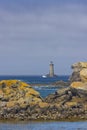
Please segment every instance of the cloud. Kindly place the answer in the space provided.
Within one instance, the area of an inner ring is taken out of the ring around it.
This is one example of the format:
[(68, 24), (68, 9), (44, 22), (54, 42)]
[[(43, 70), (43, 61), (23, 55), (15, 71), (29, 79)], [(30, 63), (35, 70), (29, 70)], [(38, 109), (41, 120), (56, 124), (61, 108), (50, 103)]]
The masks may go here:
[[(15, 3), (14, 11), (4, 7), (0, 9), (0, 57), (2, 60), (2, 62), (0, 66), (2, 75), (3, 74), (13, 73), (17, 73), (19, 69), (21, 71), (18, 73), (25, 74), (29, 73), (33, 74), (42, 73), (42, 68), (44, 65), (44, 63), (49, 62), (52, 58), (55, 62), (60, 68), (62, 65), (63, 70), (59, 69), (61, 71), (57, 73), (64, 73), (64, 64), (65, 63), (67, 67), (67, 73), (69, 73), (68, 66), (70, 66), (72, 62), (84, 59), (85, 60), (86, 60), (86, 56), (87, 38), (86, 33), (87, 35), (87, 10), (86, 5), (82, 4), (74, 3), (68, 3), (67, 1), (67, 4), (60, 4), (55, 5), (55, 4), (47, 6), (44, 5), (36, 8), (34, 10), (29, 8), (29, 9), (22, 5), (20, 6), (16, 4)], [(3, 64), (10, 68), (16, 66), (17, 70), (17, 71), (6, 69), (4, 72)], [(38, 73), (35, 67), (34, 69), (34, 64), (39, 64), (42, 66), (39, 71)], [(23, 63), (26, 67), (26, 71), (24, 73), (23, 68)], [(16, 5), (19, 10), (18, 13), (15, 9)], [(28, 71), (28, 66), (32, 69)], [(11, 65), (10, 61), (12, 61)], [(59, 66), (59, 62), (60, 60), (60, 64)], [(6, 62), (8, 61), (9, 63)]]

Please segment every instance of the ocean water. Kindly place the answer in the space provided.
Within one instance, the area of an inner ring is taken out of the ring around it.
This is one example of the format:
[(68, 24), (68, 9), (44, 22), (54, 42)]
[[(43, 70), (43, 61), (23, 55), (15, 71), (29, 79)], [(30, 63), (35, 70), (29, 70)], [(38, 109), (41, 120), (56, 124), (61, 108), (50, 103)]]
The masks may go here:
[(21, 122), (17, 123), (19, 122), (15, 123), (0, 123), (0, 130), (87, 130), (87, 121), (81, 122), (55, 122), (57, 121), (53, 122), (46, 122), (42, 121), (44, 122), (29, 122), (25, 123), (27, 122), (23, 122), (19, 123)]
[[(43, 76), (0, 76), (0, 80), (4, 80), (5, 78), (5, 80), (10, 79), (15, 79), (23, 81), (30, 84), (33, 84), (33, 88), (38, 91), (39, 91), (40, 95), (43, 97), (45, 97), (52, 93), (54, 93), (57, 89), (58, 91), (58, 88), (54, 86), (55, 87), (47, 85), (50, 83), (52, 83), (60, 80), (67, 81), (68, 81), (69, 77), (70, 76), (60, 76), (52, 78), (49, 77), (45, 78), (41, 77)], [(35, 84), (42, 84), (42, 86), (40, 87)]]
[(61, 80), (66, 81), (69, 79), (69, 76), (59, 76), (51, 78), (50, 77), (44, 78), (41, 76), (24, 76), (26, 75), (22, 76), (17, 76), (11, 75), (13, 76), (0, 76), (0, 80), (6, 79), (4, 80), (9, 79), (15, 79), (24, 81), (31, 84), (42, 84), (40, 83), (44, 84), (47, 84)]
[[(87, 130), (87, 121), (73, 122), (61, 122), (53, 121), (47, 122), (49, 121), (45, 122), (47, 121), (43, 122), (45, 121), (35, 122), (30, 121), (28, 122), (0, 122), (0, 130), (21, 130), (19, 129), (24, 130)], [(60, 76), (53, 78), (43, 78), (40, 76), (0, 76), (0, 80), (9, 79), (15, 79), (27, 82), (28, 83), (33, 84), (33, 87), (38, 91), (39, 91), (42, 97), (46, 97), (48, 94), (53, 93), (59, 88), (48, 86), (49, 82), (50, 83), (61, 80), (66, 81), (68, 81), (69, 77), (70, 76)], [(40, 83), (45, 84), (46, 84), (46, 86), (42, 85), (41, 87), (35, 85)]]

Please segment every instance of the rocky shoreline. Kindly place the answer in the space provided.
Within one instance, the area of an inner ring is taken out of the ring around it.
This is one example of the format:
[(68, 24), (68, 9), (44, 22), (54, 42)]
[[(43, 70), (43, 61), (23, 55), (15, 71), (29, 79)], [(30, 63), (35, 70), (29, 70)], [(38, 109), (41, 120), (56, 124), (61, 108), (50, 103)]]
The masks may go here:
[[(71, 120), (71, 119), (75, 120), (79, 119), (77, 120), (87, 119), (87, 99), (81, 92), (77, 93), (76, 90), (71, 88), (63, 89), (57, 92), (54, 93), (56, 94), (52, 94), (47, 97), (42, 101), (37, 102), (33, 102), (29, 104), (26, 104), (26, 103), (22, 106), (21, 106), (18, 104), (17, 104), (14, 106), (12, 106), (12, 104), (8, 106), (3, 107), (3, 109), (4, 110), (0, 111), (0, 119), (6, 120), (7, 119), (12, 120), (10, 119), (19, 120)], [(81, 96), (83, 97), (79, 97), (79, 93)]]
[(63, 88), (57, 91), (53, 94), (48, 95), (47, 97), (43, 99), (40, 95), (39, 92), (35, 91), (30, 85), (20, 81), (16, 80), (4, 80), (0, 81), (0, 120), (25, 120), (23, 121), (32, 120), (60, 120), (58, 121), (65, 120), (87, 120), (87, 72), (87, 62), (81, 62), (74, 64), (72, 68), (74, 69), (74, 71), (71, 76), (70, 79), (69, 83), (59, 82), (56, 83), (56, 85), (59, 85), (60, 84), (65, 86), (68, 85), (68, 87)]

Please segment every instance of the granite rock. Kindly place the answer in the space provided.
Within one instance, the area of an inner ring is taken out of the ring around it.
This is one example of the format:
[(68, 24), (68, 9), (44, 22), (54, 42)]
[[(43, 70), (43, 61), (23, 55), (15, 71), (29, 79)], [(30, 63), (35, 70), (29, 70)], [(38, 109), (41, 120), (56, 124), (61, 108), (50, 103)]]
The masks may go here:
[(70, 82), (79, 81), (83, 82), (87, 82), (87, 62), (79, 62), (72, 65), (73, 72), (71, 76), (70, 77)]

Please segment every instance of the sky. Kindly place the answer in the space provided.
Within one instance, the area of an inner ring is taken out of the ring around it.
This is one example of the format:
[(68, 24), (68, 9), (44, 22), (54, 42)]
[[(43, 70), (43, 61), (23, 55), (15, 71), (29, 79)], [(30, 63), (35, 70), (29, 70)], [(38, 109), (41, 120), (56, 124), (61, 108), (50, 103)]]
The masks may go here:
[(71, 66), (74, 63), (81, 61), (87, 61), (87, 0), (0, 0), (0, 75), (41, 75), (49, 73), (49, 65), (50, 61), (53, 61), (55, 69), (55, 73), (58, 75), (69, 75), (72, 73)]

